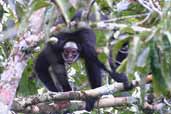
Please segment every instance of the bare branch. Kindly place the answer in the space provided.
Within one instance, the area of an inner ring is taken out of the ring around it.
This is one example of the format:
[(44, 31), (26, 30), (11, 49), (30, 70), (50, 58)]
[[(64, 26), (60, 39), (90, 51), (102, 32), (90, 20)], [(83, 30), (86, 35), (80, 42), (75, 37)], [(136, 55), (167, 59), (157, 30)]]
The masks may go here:
[[(113, 93), (119, 91), (124, 90), (124, 87), (122, 83), (115, 83), (111, 85), (106, 85), (95, 89), (83, 91), (75, 91), (63, 92), (59, 92), (55, 93), (55, 92), (46, 93), (42, 95), (33, 96), (24, 98), (16, 98), (15, 100), (15, 104), (14, 102), (13, 107), (12, 109), (18, 112), (19, 111), (28, 109), (26, 110), (32, 110), (29, 108), (27, 109), (26, 107), (30, 107), (34, 105), (42, 105), (42, 103), (49, 103), (51, 101), (59, 102), (63, 101), (76, 100), (82, 100), (84, 101), (88, 99), (86, 98), (93, 97), (99, 97), (103, 95), (105, 95), (109, 93)], [(108, 100), (104, 102), (104, 99), (103, 99), (100, 104), (100, 107), (104, 107), (111, 106), (118, 104), (118, 103), (115, 102), (111, 102), (111, 100)], [(133, 83), (134, 87), (135, 87), (140, 83), (136, 82)], [(119, 100), (119, 104), (124, 104), (124, 102), (120, 102), (120, 100)], [(128, 100), (127, 97), (125, 103), (129, 103), (128, 102)], [(132, 100), (129, 100), (129, 102), (132, 102)], [(43, 105), (47, 105), (46, 106), (48, 105), (44, 104)], [(85, 108), (80, 108), (83, 109)], [(85, 107), (84, 105), (83, 107)], [(113, 103), (115, 104), (112, 104)]]
[(69, 25), (69, 21), (70, 21), (64, 11), (64, 7), (62, 7), (62, 4), (60, 0), (51, 0), (51, 2), (53, 2), (61, 14), (66, 25)]
[(134, 25), (130, 25), (115, 23), (108, 23), (102, 22), (99, 22), (95, 23), (90, 23), (90, 27), (91, 26), (98, 29), (107, 30), (113, 30), (115, 28), (120, 28), (131, 27), (134, 31), (138, 32), (142, 32), (147, 31), (145, 32), (150, 32), (153, 30), (151, 28), (147, 28)]
[(96, 1), (97, 0), (91, 0), (90, 4), (89, 5), (87, 11), (88, 9), (86, 18), (88, 21), (88, 18), (90, 15), (93, 5)]
[[(19, 112), (30, 113), (34, 114), (41, 113), (47, 113), (66, 110), (66, 109), (69, 110), (84, 110), (85, 108), (85, 104), (87, 104), (83, 101), (58, 101), (60, 102), (50, 103), (41, 103), (34, 105), (29, 106), (24, 108), (24, 107), (22, 108), (18, 106), (20, 105), (15, 104), (14, 107), (15, 105), (14, 111)], [(134, 103), (137, 102), (136, 98), (132, 97), (117, 97), (109, 96), (111, 97), (107, 97), (99, 99), (95, 104), (95, 108), (102, 108), (116, 106), (122, 106), (128, 104)]]
[(158, 0), (137, 0), (140, 4), (151, 12), (155, 12), (154, 11), (158, 13), (160, 16), (161, 17), (162, 17), (162, 13), (160, 5)]

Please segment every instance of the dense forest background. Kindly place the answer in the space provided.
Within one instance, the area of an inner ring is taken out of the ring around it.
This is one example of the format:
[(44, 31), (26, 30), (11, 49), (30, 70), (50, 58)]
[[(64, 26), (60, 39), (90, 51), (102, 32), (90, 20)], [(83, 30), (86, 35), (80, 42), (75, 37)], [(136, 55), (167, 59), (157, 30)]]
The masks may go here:
[[(89, 88), (83, 63), (81, 60), (68, 67), (67, 66), (70, 83), (73, 89), (79, 91), (87, 92), (88, 95), (101, 96), (107, 99), (102, 102), (105, 104), (97, 103), (96, 108), (91, 113), (108, 114), (171, 114), (171, 69), (171, 24), (170, 20), (171, 16), (171, 1), (167, 0), (0, 0), (0, 71), (1, 75), (0, 86), (0, 114), (37, 114), (57, 114), (67, 110), (74, 113), (89, 113), (85, 111), (76, 111), (83, 109), (84, 105), (77, 105), (83, 103), (81, 102), (76, 103), (73, 101), (81, 99), (72, 99), (72, 94), (66, 93), (47, 93), (47, 91), (42, 84), (36, 77), (33, 69), (35, 60), (41, 50), (50, 39), (51, 34), (65, 30), (72, 29), (79, 29), (80, 26), (89, 25), (96, 32), (97, 40), (97, 50), (99, 53), (99, 59), (108, 66), (108, 58), (111, 53), (110, 48), (112, 51), (112, 56), (114, 61), (119, 50), (124, 43), (128, 41), (128, 56), (122, 63), (117, 70), (117, 72), (125, 72), (127, 75), (130, 81), (135, 81), (138, 83), (132, 91), (122, 91), (124, 85), (114, 82), (105, 72), (103, 78), (103, 87), (98, 90), (87, 91), (91, 88)], [(86, 13), (82, 17), (81, 21), (77, 23), (77, 26), (72, 27), (71, 19), (78, 10), (82, 10)], [(66, 100), (73, 100), (69, 105), (65, 105), (69, 102), (60, 102), (65, 99)], [(93, 21), (87, 18), (90, 14), (94, 14)], [(104, 16), (105, 20), (100, 19), (101, 14)], [(63, 18), (63, 23), (57, 23)], [(114, 42), (111, 38), (115, 38)], [(113, 101), (112, 103), (108, 101)]]

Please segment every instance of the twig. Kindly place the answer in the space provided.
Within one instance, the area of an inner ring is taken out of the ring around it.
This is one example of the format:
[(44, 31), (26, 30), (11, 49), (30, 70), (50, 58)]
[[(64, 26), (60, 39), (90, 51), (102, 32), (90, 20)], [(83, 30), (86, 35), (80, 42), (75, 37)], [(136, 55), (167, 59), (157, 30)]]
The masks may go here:
[(147, 32), (151, 32), (152, 30), (153, 29), (138, 26), (134, 25), (130, 25), (115, 23), (110, 23), (99, 22), (95, 23), (90, 23), (90, 27), (91, 26), (98, 29), (107, 30), (112, 30), (116, 28), (122, 28), (129, 27), (133, 29), (134, 31), (138, 32), (142, 32), (146, 31)]
[(91, 10), (93, 6), (93, 5), (96, 1), (97, 0), (92, 0), (90, 3), (89, 7), (88, 8), (86, 19), (88, 20), (89, 16), (90, 16)]
[(105, 20), (101, 22), (108, 23), (115, 22), (115, 21), (127, 19), (132, 18), (136, 18), (146, 16), (150, 13), (145, 13), (143, 14), (133, 15), (125, 16), (117, 18), (106, 20)]
[(69, 21), (70, 22), (67, 16), (64, 11), (64, 8), (60, 6), (62, 5), (62, 4), (60, 0), (51, 0), (51, 2), (55, 4), (55, 5), (59, 10), (63, 18), (65, 24), (68, 25), (69, 25)]
[(151, 12), (155, 11), (156, 12), (160, 15), (161, 18), (162, 16), (162, 14), (161, 9), (159, 5), (159, 1), (155, 1), (158, 3), (156, 3), (152, 0), (138, 0), (138, 1), (140, 4)]
[(148, 15), (141, 21), (136, 23), (136, 25), (141, 25), (147, 21), (150, 17), (152, 13), (148, 13)]

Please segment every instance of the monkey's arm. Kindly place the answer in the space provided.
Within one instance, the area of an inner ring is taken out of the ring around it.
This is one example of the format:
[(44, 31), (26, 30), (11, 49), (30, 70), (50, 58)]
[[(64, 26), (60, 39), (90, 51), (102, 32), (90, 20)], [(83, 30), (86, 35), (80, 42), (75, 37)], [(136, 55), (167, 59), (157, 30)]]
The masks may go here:
[(58, 91), (55, 86), (50, 74), (48, 69), (49, 69), (50, 64), (49, 63), (47, 60), (45, 55), (43, 54), (45, 53), (40, 53), (40, 54), (37, 59), (35, 65), (35, 70), (36, 74), (38, 77), (43, 83), (47, 88), (47, 89), (51, 91), (56, 92)]
[(71, 91), (72, 90), (69, 84), (67, 74), (65, 67), (66, 66), (62, 63), (54, 63), (52, 66), (52, 70), (54, 74), (53, 78), (55, 82), (59, 82), (59, 83), (62, 87), (63, 91)]

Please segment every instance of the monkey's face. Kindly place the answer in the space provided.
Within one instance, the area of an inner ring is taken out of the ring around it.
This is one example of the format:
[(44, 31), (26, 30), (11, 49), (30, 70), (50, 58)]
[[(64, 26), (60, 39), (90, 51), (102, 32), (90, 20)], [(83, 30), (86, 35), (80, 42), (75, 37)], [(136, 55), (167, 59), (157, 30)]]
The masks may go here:
[(65, 44), (64, 47), (62, 55), (63, 58), (66, 63), (71, 64), (75, 62), (79, 57), (79, 53), (78, 48), (76, 44), (77, 43), (71, 42), (69, 42)]

